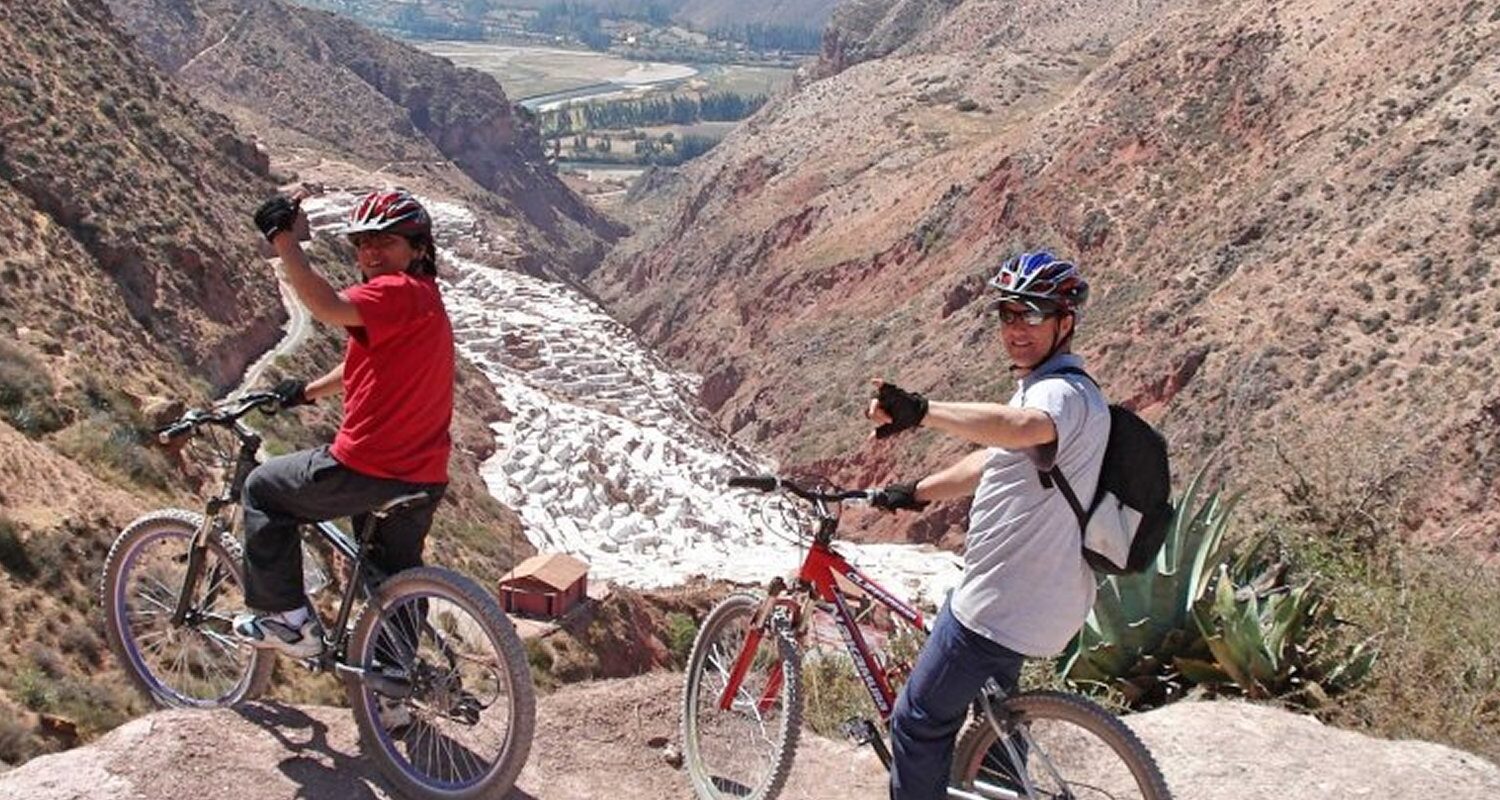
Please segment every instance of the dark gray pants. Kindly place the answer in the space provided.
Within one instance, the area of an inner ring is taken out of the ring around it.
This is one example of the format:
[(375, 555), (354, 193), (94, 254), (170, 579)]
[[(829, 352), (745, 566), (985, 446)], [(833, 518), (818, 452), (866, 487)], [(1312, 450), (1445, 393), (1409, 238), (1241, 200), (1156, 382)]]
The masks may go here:
[(421, 484), (367, 476), (341, 465), (324, 446), (274, 458), (254, 469), (246, 480), (242, 500), (245, 538), (244, 563), (246, 604), (256, 611), (270, 613), (288, 611), (305, 605), (299, 525), (352, 516), (356, 535), (362, 533), (370, 511), (395, 498), (422, 490), (434, 499), (377, 523), (369, 556), (373, 563), (388, 574), (421, 565), (425, 538), (446, 484)]

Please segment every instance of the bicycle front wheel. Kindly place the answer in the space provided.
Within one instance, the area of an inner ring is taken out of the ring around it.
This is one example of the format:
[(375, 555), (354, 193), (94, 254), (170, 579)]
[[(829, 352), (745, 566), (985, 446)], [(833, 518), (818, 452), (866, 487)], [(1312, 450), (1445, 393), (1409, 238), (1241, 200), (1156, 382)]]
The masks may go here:
[(996, 711), (1010, 731), (1003, 740), (985, 718), (975, 721), (958, 739), (953, 766), (949, 798), (1059, 798), (1128, 800), (1170, 800), (1171, 794), (1154, 759), (1139, 738), (1115, 716), (1084, 697), (1059, 692), (1043, 691), (1024, 693), (1007, 698)]
[[(684, 698), (682, 728), (684, 762), (698, 797), (704, 800), (772, 800), (780, 793), (788, 776), (797, 745), (802, 719), (800, 657), (789, 631), (766, 630), (752, 625), (752, 620), (762, 601), (751, 594), (734, 594), (718, 604), (705, 619), (690, 654)], [(736, 684), (726, 697), (726, 689), (735, 680)]]
[[(348, 662), (361, 672), (346, 676), (346, 690), (365, 748), (383, 772), (409, 797), (454, 800), (499, 799), (511, 790), (528, 756), (535, 725), (535, 694), (526, 653), (516, 630), (492, 596), (468, 578), (441, 568), (421, 567), (400, 572), (383, 583), (356, 623), (349, 647)], [(404, 691), (390, 693), (393, 686), (405, 687)]]
[(108, 644), (131, 681), (156, 704), (163, 707), (215, 708), (228, 706), (259, 696), (270, 682), (275, 657), (240, 643), (232, 630), (232, 615), (244, 607), (239, 543), (227, 533), (211, 536), (181, 624), (171, 621), (188, 580), (190, 546), (204, 520), (201, 515), (183, 510), (162, 510), (136, 519), (116, 538), (106, 560), (100, 593)]

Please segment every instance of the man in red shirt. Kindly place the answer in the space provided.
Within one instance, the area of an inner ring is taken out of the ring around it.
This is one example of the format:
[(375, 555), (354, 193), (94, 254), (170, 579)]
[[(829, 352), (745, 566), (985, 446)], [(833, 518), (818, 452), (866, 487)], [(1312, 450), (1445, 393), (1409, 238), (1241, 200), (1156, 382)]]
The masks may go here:
[(312, 382), (285, 380), (275, 390), (287, 408), (343, 392), (344, 418), (333, 444), (270, 459), (247, 476), (243, 496), (245, 540), (244, 567), (246, 603), (252, 610), (235, 618), (235, 632), (254, 645), (306, 659), (321, 653), (322, 633), (303, 591), (299, 525), (351, 515), (362, 531), (366, 514), (389, 500), (419, 491), (430, 495), (432, 501), (393, 516), (377, 525), (370, 555), (376, 567), (389, 574), (421, 564), (426, 535), (447, 483), (454, 380), (453, 334), (436, 281), (435, 250), (429, 214), (407, 191), (397, 189), (371, 192), (352, 211), (343, 231), (354, 245), (363, 281), (340, 292), (310, 266), (292, 230), (301, 214), (296, 201), (278, 196), (260, 206), (255, 221), (276, 250), (292, 288), (315, 320), (344, 327), (350, 334), (343, 363)]

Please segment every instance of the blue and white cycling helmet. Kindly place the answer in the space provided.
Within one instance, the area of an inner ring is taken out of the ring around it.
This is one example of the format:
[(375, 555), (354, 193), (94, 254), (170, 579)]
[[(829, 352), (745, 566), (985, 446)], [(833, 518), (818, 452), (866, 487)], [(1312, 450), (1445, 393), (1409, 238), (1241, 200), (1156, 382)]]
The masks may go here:
[(1038, 311), (1075, 313), (1087, 302), (1089, 287), (1075, 263), (1059, 258), (1048, 250), (1021, 253), (1008, 259), (988, 282), (989, 286), (1000, 293), (1000, 299), (1018, 302)]

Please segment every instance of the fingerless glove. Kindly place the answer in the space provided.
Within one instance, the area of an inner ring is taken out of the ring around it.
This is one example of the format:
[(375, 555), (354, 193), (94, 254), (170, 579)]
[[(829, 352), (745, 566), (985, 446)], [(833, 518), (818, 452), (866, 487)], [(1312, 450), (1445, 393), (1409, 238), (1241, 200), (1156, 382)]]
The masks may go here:
[(919, 511), (925, 508), (929, 503), (916, 499), (916, 483), (893, 483), (883, 488), (870, 492), (868, 500), (871, 506), (885, 510), (908, 510)]
[(883, 438), (918, 426), (927, 414), (928, 402), (924, 396), (918, 393), (906, 391), (893, 384), (882, 382), (878, 387), (874, 397), (880, 408), (891, 417), (892, 421), (877, 427), (875, 431), (876, 438)]
[(298, 379), (285, 379), (277, 384), (272, 391), (277, 397), (283, 409), (310, 404), (314, 401), (306, 396), (306, 382)]
[(286, 197), (279, 195), (264, 202), (254, 214), (254, 220), (257, 227), (267, 240), (272, 242), (279, 233), (292, 230), (299, 210), (298, 204)]

